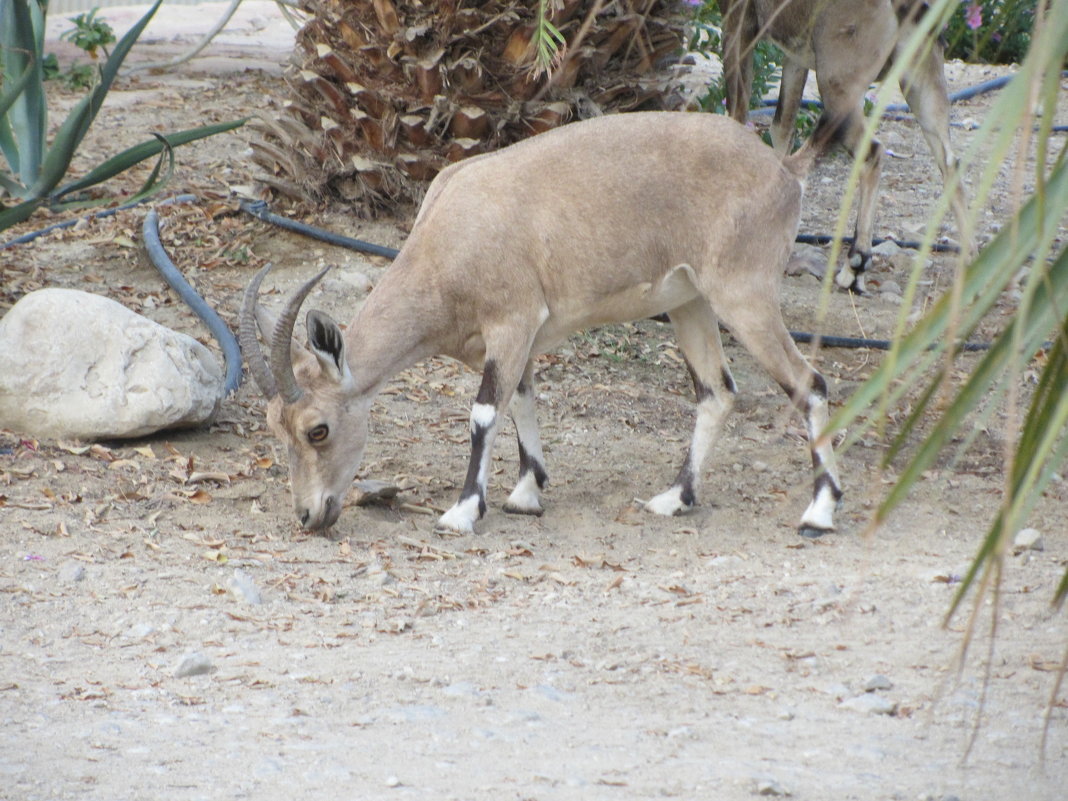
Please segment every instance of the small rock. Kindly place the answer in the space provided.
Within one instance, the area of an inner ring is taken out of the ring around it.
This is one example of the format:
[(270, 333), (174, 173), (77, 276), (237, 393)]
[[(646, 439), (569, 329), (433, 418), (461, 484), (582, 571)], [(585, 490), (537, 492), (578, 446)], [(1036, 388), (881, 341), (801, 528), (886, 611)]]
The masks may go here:
[(357, 506), (382, 505), (387, 505), (396, 498), (402, 488), (388, 482), (368, 479), (354, 482), (357, 489), (360, 493), (356, 501)]
[(387, 787), (394, 788), (398, 787), (402, 784), (400, 780), (397, 776), (389, 776), (385, 782)]
[(785, 268), (786, 276), (796, 276), (808, 273), (818, 278), (822, 279), (826, 271), (827, 263), (827, 255), (822, 249), (811, 245), (801, 245), (796, 246)]
[(128, 630), (126, 636), (131, 639), (138, 640), (144, 639), (157, 632), (156, 627), (148, 623), (141, 623), (133, 626)]
[(86, 572), (84, 566), (80, 563), (76, 561), (67, 561), (60, 567), (58, 575), (60, 580), (66, 583), (78, 582), (84, 580), (86, 576)]
[(706, 563), (706, 567), (719, 567), (736, 566), (742, 564), (743, 560), (739, 556), (731, 554), (715, 556)]
[(895, 274), (908, 275), (912, 268), (916, 253), (908, 250), (902, 250), (889, 259), (891, 269)]
[(186, 655), (176, 669), (174, 675), (177, 678), (206, 674), (214, 671), (215, 667), (209, 658), (198, 652), (194, 652)]
[(783, 797), (792, 795), (780, 784), (773, 780), (762, 780), (757, 782), (755, 791), (757, 795), (764, 796), (778, 796)]
[(558, 702), (565, 702), (571, 699), (572, 695), (568, 691), (563, 691), (549, 684), (539, 684), (533, 689), (541, 696), (551, 701)]
[(460, 681), (449, 685), (442, 689), (442, 693), (447, 696), (460, 697), (477, 697), (482, 694), (477, 685), (468, 681)]
[(893, 688), (893, 685), (889, 678), (881, 674), (875, 674), (866, 681), (863, 688), (866, 693), (871, 693), (880, 690), (889, 690)]
[(1041, 534), (1037, 529), (1031, 528), (1025, 528), (1018, 532), (1014, 538), (1013, 551), (1016, 555), (1029, 550), (1040, 551), (1044, 551), (1044, 541)]
[(337, 277), (339, 281), (343, 282), (356, 291), (361, 294), (367, 294), (371, 290), (373, 285), (371, 279), (363, 272), (356, 270), (345, 270), (337, 273)]
[(890, 259), (901, 252), (902, 248), (895, 242), (888, 239), (873, 247), (872, 254), (880, 256), (887, 259)]
[(250, 604), (257, 605), (262, 604), (262, 597), (253, 579), (247, 572), (240, 568), (236, 568), (227, 583), (228, 589), (238, 600), (242, 600)]
[(885, 280), (880, 283), (881, 290), (885, 293), (889, 293), (901, 296), (903, 292), (901, 285), (897, 281), (891, 280)]
[(843, 708), (867, 714), (893, 715), (897, 709), (897, 704), (887, 699), (873, 693), (866, 694), (847, 699), (839, 704), (839, 708)]

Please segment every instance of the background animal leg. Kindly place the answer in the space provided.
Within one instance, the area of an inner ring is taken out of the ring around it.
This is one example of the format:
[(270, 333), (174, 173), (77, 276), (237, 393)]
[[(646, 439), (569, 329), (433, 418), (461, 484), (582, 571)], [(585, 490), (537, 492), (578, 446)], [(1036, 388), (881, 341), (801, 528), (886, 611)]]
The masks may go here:
[[(860, 172), (858, 191), (858, 204), (853, 242), (847, 254), (847, 261), (836, 277), (836, 282), (840, 288), (863, 295), (865, 289), (864, 274), (870, 266), (875, 212), (881, 174), (883, 147), (879, 141), (872, 138)], [(841, 142), (855, 158), (862, 142), (864, 131), (863, 115), (858, 108), (844, 115), (841, 131)]]
[(804, 88), (809, 71), (801, 64), (788, 57), (782, 66), (779, 97), (771, 130), (772, 139), (775, 149), (782, 154), (789, 153), (793, 148), (796, 120), (800, 107)]
[(758, 36), (758, 20), (749, 0), (719, 0), (723, 16), (723, 40), (726, 46), (723, 55), (727, 112), (732, 119), (743, 124), (747, 123), (754, 70), (753, 61), (753, 52)]
[[(930, 51), (911, 69), (904, 74), (900, 85), (909, 107), (918, 121), (922, 132), (941, 174), (946, 188), (950, 186), (959, 168), (959, 161), (952, 149), (949, 134), (949, 107), (948, 92), (943, 69), (943, 56), (941, 46), (935, 42)], [(971, 234), (971, 224), (967, 217), (967, 199), (962, 182), (957, 182), (951, 198), (951, 206), (957, 225), (962, 251), (974, 254), (974, 243)]]

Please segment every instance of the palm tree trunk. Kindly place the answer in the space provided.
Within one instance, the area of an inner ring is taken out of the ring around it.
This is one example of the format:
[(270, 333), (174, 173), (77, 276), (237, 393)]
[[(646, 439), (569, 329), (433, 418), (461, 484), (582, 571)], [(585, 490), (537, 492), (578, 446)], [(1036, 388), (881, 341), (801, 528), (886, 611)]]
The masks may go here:
[(550, 0), (551, 20), (568, 42), (549, 75), (535, 68), (536, 0), (412, 2), (398, 0), (302, 0), (309, 19), (298, 34), (292, 65), (287, 72), (285, 107), (260, 118), (253, 156), (264, 171), (258, 178), (278, 193), (311, 200), (343, 199), (365, 214), (392, 210), (420, 199), (428, 181), (447, 164), (474, 154), (491, 151), (570, 120), (611, 112), (676, 107), (672, 84), (686, 20), (678, 0)]

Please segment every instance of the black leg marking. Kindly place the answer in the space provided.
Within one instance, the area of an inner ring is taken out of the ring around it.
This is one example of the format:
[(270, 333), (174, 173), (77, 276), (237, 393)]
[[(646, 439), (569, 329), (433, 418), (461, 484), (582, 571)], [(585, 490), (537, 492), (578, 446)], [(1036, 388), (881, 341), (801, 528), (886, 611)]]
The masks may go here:
[(484, 516), (487, 507), (485, 493), (480, 478), (483, 473), (484, 464), (490, 459), (487, 450), (487, 436), (495, 421), (497, 401), (500, 394), (496, 363), (492, 360), (487, 360), (484, 367), (483, 377), (475, 403), (476, 410), (480, 408), (486, 411), (488, 419), (480, 420), (474, 414), (471, 425), (471, 458), (460, 499), (460, 503), (473, 497), (478, 497), (479, 518)]
[(696, 503), (696, 497), (694, 485), (694, 475), (693, 468), (691, 464), (692, 456), (688, 455), (686, 462), (676, 479), (675, 484), (680, 487), (680, 500), (688, 508), (693, 507)]
[(520, 465), (519, 475), (521, 480), (528, 473), (533, 473), (537, 485), (539, 489), (544, 489), (548, 479), (546, 470), (542, 464), (528, 453), (521, 440), (518, 445)]
[(731, 394), (736, 395), (737, 393), (737, 386), (730, 371), (724, 366), (721, 374), (724, 388)]
[(482, 379), (479, 391), (475, 403), (492, 405), (496, 407), (500, 395), (500, 391), (497, 366), (494, 360), (490, 359), (485, 362)]

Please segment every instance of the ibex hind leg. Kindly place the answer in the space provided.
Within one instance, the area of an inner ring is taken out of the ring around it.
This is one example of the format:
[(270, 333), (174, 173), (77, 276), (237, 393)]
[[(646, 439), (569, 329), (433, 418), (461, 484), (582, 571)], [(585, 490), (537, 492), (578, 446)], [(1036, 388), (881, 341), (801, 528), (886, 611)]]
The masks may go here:
[(537, 423), (533, 382), (533, 361), (529, 360), (524, 370), (524, 375), (511, 399), (510, 408), (517, 434), (520, 465), (518, 482), (503, 507), (505, 512), (541, 516), (543, 509), (539, 494), (548, 481)]
[(734, 321), (724, 312), (724, 319), (735, 335), (787, 394), (793, 403), (805, 416), (814, 474), (814, 486), (812, 500), (801, 519), (798, 531), (802, 536), (815, 537), (834, 530), (833, 516), (843, 494), (830, 441), (824, 437), (828, 417), (826, 383), (822, 376), (814, 372), (795, 345), (776, 308), (768, 307), (760, 314), (742, 313)]
[(736, 389), (723, 352), (716, 317), (705, 298), (698, 298), (668, 314), (676, 331), (679, 346), (691, 373), (697, 401), (697, 414), (690, 446), (683, 464), (672, 486), (646, 503), (646, 509), (657, 514), (674, 515), (689, 511), (696, 502), (696, 493), (706, 458), (722, 427), (723, 421), (733, 406)]

